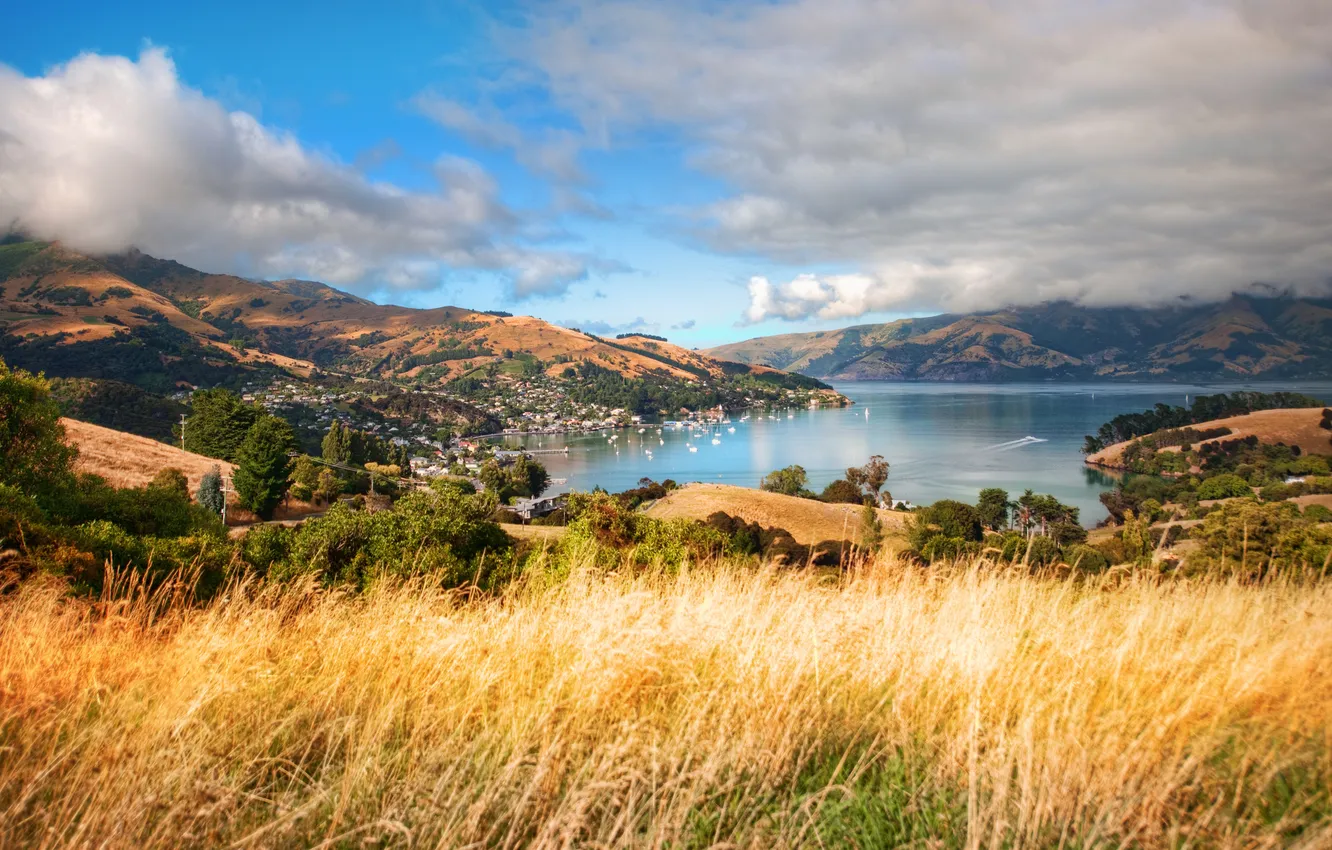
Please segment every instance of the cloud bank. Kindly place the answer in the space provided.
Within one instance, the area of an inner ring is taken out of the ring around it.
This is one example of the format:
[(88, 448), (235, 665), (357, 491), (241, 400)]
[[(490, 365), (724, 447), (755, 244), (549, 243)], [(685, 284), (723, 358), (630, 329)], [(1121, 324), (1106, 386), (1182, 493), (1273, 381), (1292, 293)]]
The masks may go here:
[(88, 252), (113, 252), (133, 246), (212, 270), (229, 269), (257, 275), (310, 277), (344, 286), (429, 287), (450, 270), (492, 270), (507, 279), (518, 297), (558, 292), (587, 275), (588, 262), (578, 255), (534, 248), (524, 242), (524, 218), (501, 202), (495, 182), (475, 162), (443, 156), (433, 164), (434, 191), (412, 191), (366, 178), (359, 170), (303, 147), (293, 136), (270, 129), (245, 112), (228, 112), (217, 102), (181, 84), (171, 59), (160, 49), (148, 49), (138, 59), (86, 54), (33, 79), (0, 65), (0, 228), (11, 227)]
[(792, 0), (776, 3), (717, 4), (701, 0), (590, 2), (565, 12), (540, 11), (530, 20), (522, 55), (544, 74), (553, 96), (589, 128), (613, 137), (655, 127), (682, 134), (692, 146), (691, 165), (723, 181), (727, 196), (695, 212), (697, 233), (718, 250), (788, 263), (840, 266), (850, 273), (751, 283), (747, 320), (854, 317), (870, 311), (939, 308), (958, 311), (1063, 298), (1093, 305), (1167, 303), (1181, 298), (1218, 299), (1259, 282), (1306, 293), (1326, 291), (1332, 264), (1332, 5), (1322, 0), (999, 0), (989, 3), (940, 3), (933, 0)]

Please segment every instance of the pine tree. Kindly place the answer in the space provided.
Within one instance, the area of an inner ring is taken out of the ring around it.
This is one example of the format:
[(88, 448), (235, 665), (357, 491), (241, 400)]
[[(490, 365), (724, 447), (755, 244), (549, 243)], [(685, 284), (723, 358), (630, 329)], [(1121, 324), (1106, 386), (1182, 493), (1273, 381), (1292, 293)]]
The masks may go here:
[(222, 478), (219, 466), (214, 465), (202, 477), (196, 493), (196, 499), (200, 505), (215, 513), (220, 515), (223, 509), (225, 496), (222, 489)]
[(237, 452), (237, 467), (233, 480), (240, 504), (265, 519), (270, 519), (273, 510), (286, 493), (291, 462), (288, 453), (295, 448), (295, 439), (290, 425), (280, 418), (265, 415), (254, 423)]

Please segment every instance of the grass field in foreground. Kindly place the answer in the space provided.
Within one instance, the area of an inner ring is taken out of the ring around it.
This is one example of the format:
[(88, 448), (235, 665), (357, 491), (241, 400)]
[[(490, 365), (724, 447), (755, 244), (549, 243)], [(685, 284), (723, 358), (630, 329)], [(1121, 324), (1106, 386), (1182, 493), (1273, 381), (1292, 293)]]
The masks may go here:
[(400, 585), (356, 596), (307, 588), (240, 587), (201, 610), (147, 599), (93, 604), (70, 599), (53, 585), (30, 584), (0, 600), (0, 846), (653, 847), (1328, 846), (1331, 839), (1332, 588), (1127, 580), (1105, 588), (967, 566), (925, 572), (884, 560), (844, 579), (706, 566), (675, 576), (590, 575), (483, 600)]

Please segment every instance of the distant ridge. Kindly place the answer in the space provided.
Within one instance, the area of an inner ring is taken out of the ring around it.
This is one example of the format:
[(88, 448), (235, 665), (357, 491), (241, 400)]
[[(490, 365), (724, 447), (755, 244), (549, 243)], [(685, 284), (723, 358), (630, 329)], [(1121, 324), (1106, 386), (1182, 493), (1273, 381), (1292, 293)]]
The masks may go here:
[(1216, 304), (1152, 309), (1083, 307), (1063, 302), (973, 315), (947, 315), (849, 327), (842, 330), (775, 335), (715, 347), (704, 352), (714, 357), (793, 371), (821, 379), (846, 380), (941, 380), (966, 381), (1126, 379), (1149, 380), (1332, 379), (1332, 300), (1245, 295)]

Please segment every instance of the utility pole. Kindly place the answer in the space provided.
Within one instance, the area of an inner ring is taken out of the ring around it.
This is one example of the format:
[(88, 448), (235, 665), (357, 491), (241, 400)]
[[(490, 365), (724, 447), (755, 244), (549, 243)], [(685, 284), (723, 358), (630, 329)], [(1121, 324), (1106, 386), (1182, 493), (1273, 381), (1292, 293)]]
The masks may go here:
[(182, 452), (186, 452), (185, 443), (185, 435), (186, 415), (182, 413), (181, 416), (180, 428), (181, 438), (181, 448)]
[(223, 475), (222, 480), (221, 490), (223, 501), (221, 516), (224, 526), (226, 525), (227, 505), (227, 495), (237, 492), (231, 486), (231, 478)]

